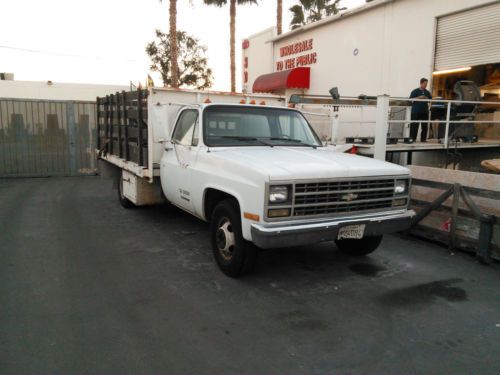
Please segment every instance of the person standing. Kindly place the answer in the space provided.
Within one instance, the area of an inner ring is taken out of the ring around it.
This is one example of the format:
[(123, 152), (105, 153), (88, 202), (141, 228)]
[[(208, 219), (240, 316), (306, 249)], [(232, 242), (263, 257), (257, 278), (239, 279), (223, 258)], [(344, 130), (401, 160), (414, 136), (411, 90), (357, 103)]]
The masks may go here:
[[(411, 118), (412, 122), (410, 126), (410, 138), (416, 141), (420, 123), (422, 125), (421, 136), (421, 142), (426, 142), (427, 138), (428, 126), (428, 122), (422, 123), (418, 121), (428, 121), (429, 117), (429, 108), (427, 102), (416, 102), (418, 101), (412, 103)], [(410, 99), (432, 99), (432, 95), (427, 89), (428, 79), (424, 78), (420, 78), (420, 86), (412, 91), (410, 95)]]

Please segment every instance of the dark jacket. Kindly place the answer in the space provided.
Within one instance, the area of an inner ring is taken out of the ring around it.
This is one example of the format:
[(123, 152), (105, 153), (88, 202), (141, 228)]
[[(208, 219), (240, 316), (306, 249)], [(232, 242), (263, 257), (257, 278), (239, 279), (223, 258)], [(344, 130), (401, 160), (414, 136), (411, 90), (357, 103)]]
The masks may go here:
[[(412, 107), (412, 114), (427, 114), (428, 112), (428, 103), (424, 102), (413, 102)], [(411, 92), (410, 97), (411, 98), (416, 98), (423, 95), (427, 97), (428, 99), (432, 99), (432, 96), (430, 92), (426, 89), (416, 88)]]

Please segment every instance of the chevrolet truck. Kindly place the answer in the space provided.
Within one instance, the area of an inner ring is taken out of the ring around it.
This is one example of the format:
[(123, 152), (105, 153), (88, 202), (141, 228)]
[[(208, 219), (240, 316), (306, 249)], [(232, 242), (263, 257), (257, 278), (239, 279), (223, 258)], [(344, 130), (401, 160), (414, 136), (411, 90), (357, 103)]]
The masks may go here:
[(103, 175), (115, 176), (119, 202), (124, 208), (168, 202), (204, 221), (210, 222), (210, 242), (215, 260), (222, 272), (231, 277), (238, 277), (252, 270), (259, 249), (264, 249), (307, 245), (325, 241), (334, 241), (341, 251), (351, 256), (364, 256), (374, 251), (380, 244), (384, 234), (407, 229), (415, 213), (408, 208), (411, 177), (407, 168), (394, 164), (343, 152), (322, 143), (301, 112), (287, 106), (284, 98), (267, 95), (256, 96), (158, 88), (118, 93), (97, 99), (97, 153)]

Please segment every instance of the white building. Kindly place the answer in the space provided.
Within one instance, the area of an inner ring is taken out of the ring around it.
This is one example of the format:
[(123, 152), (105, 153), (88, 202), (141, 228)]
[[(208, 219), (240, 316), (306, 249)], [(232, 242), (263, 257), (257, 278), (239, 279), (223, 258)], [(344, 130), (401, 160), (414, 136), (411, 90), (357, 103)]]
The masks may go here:
[(488, 0), (375, 0), (362, 6), (277, 36), (273, 27), (243, 40), (243, 92), (270, 92), (288, 95), (298, 89), (306, 94), (327, 95), (330, 88), (337, 86), (342, 96), (389, 94), (393, 96), (407, 97), (412, 89), (418, 86), (420, 77), (428, 77), (434, 95), (450, 98), (454, 82), (460, 79), (474, 80), (480, 87), (483, 95), (497, 96), (500, 92), (500, 2)]
[(0, 79), (0, 98), (21, 99), (55, 100), (90, 101), (95, 102), (97, 96), (103, 96), (120, 91), (130, 91), (130, 86), (95, 84), (65, 83), (61, 83), (49, 81), (45, 82), (39, 81), (18, 81), (11, 79)]

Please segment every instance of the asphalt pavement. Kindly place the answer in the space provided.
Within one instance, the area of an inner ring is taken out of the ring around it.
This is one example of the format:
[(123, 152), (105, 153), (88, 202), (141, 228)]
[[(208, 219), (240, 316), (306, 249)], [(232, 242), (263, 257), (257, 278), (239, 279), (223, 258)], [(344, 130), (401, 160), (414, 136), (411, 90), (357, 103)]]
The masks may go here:
[(161, 374), (316, 374), (500, 374), (500, 268), (498, 263), (485, 267), (466, 254), (451, 254), (444, 247), (410, 237), (386, 236), (379, 250), (368, 257), (350, 258), (341, 254), (332, 243), (289, 249), (262, 251), (259, 257), (255, 273), (242, 279), (230, 279), (220, 272), (212, 259), (208, 238), (208, 225), (173, 207), (163, 206), (125, 210), (119, 204), (109, 182), (93, 177), (0, 180), (0, 374)]

